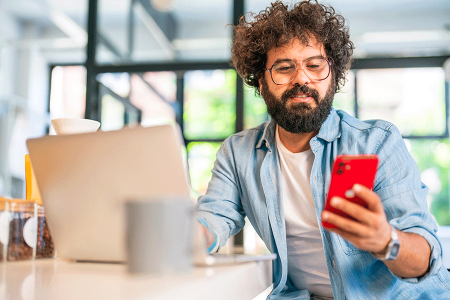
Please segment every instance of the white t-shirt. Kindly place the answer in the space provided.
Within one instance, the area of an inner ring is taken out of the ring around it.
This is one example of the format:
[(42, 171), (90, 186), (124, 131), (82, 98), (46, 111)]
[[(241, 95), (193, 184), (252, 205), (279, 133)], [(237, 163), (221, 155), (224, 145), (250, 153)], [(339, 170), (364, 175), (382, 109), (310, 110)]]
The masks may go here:
[(292, 153), (283, 145), (279, 137), (277, 125), (276, 134), (276, 140), (281, 166), (284, 210), (285, 214), (288, 262), (288, 275), (295, 286), (299, 289), (306, 289), (316, 295), (331, 297), (333, 296), (323, 245), (316, 216), (314, 203), (310, 185), (310, 177), (314, 159), (314, 155), (311, 149), (298, 153)]

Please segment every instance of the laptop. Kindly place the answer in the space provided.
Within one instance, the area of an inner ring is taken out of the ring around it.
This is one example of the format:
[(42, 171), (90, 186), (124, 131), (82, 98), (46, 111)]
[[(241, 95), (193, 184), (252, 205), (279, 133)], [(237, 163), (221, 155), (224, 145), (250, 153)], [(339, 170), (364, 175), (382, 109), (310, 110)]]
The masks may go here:
[(173, 125), (161, 125), (149, 127), (127, 128), (121, 130), (58, 136), (48, 136), (27, 140), (27, 145), (44, 206), (49, 226), (58, 256), (62, 258), (76, 260), (116, 262), (126, 261), (125, 242), (125, 222), (124, 201), (131, 199), (139, 199), (157, 197), (183, 197), (190, 200), (190, 187), (184, 161), (182, 157), (179, 137)]
[[(190, 201), (191, 192), (187, 165), (182, 154), (183, 145), (179, 128), (169, 125), (158, 125), (150, 127), (126, 128), (122, 130), (58, 136), (48, 136), (27, 140), (27, 146), (38, 186), (46, 213), (47, 220), (59, 258), (79, 261), (126, 262), (125, 234), (125, 201), (129, 199), (139, 199), (157, 197), (182, 197)], [(273, 254), (254, 255), (240, 254), (225, 255), (219, 254), (207, 254), (203, 239), (197, 233), (193, 243), (194, 264), (201, 266), (207, 266), (238, 263), (250, 261), (272, 260), (277, 257)]]

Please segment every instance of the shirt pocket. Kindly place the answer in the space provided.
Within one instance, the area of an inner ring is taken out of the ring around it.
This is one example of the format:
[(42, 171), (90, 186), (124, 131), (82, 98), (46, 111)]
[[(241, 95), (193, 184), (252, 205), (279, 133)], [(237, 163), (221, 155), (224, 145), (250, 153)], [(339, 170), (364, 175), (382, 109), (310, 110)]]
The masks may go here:
[(366, 253), (368, 252), (359, 249), (349, 242), (342, 238), (343, 237), (338, 236), (338, 239), (342, 249), (343, 249), (344, 253), (348, 255), (356, 255)]

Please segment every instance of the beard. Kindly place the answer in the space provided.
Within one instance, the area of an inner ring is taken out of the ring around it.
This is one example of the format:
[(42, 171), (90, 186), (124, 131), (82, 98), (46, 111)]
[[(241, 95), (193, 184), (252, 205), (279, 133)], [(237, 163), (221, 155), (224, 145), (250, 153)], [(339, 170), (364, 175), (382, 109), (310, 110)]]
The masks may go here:
[[(270, 92), (267, 83), (264, 78), (262, 79), (261, 94), (266, 104), (268, 113), (274, 120), (277, 124), (287, 131), (293, 133), (304, 133), (318, 131), (330, 113), (335, 92), (334, 84), (332, 83), (328, 89), (324, 97), (320, 100), (319, 92), (316, 90), (303, 85), (296, 84), (292, 89), (286, 91), (282, 94), (281, 99), (277, 98), (274, 94)], [(288, 99), (301, 92), (313, 98), (317, 106), (313, 108), (307, 103), (295, 103), (291, 104), (291, 107), (288, 107)]]

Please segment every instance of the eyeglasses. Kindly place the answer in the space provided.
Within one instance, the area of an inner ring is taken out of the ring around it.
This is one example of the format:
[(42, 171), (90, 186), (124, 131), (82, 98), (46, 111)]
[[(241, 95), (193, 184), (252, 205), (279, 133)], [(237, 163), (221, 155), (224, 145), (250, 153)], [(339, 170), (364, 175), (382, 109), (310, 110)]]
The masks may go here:
[(273, 82), (278, 85), (282, 85), (290, 83), (297, 75), (300, 68), (311, 81), (321, 81), (327, 79), (331, 72), (331, 62), (325, 58), (321, 57), (312, 57), (305, 60), (298, 66), (295, 61), (291, 60), (287, 60), (274, 63), (270, 69), (266, 69), (270, 74)]

